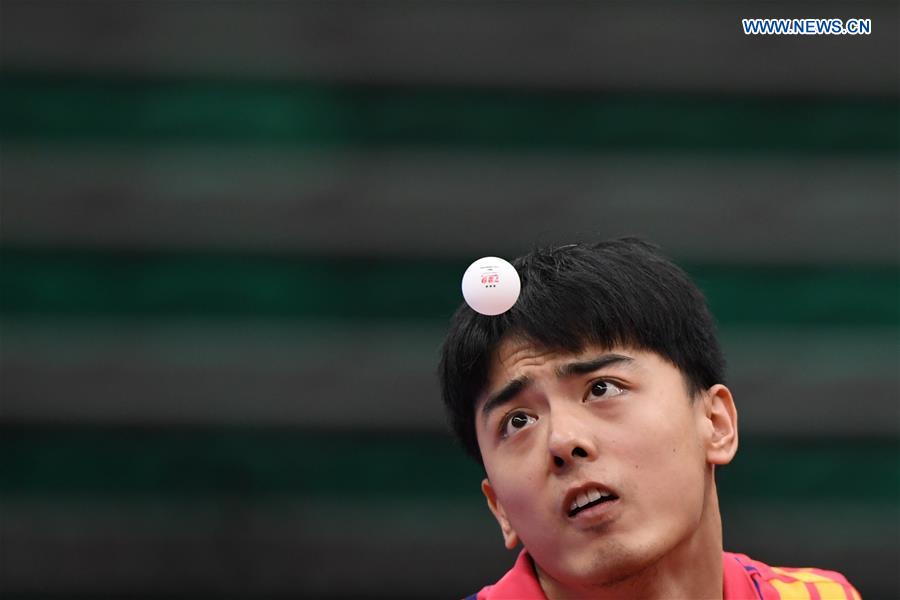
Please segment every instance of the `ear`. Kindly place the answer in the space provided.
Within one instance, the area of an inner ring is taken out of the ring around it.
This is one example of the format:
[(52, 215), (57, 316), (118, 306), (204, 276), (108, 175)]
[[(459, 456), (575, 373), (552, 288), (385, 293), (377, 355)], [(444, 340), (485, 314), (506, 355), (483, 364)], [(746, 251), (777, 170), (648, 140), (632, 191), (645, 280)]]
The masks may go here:
[(708, 434), (705, 442), (707, 453), (707, 463), (715, 465), (724, 465), (730, 463), (737, 451), (738, 443), (737, 412), (731, 392), (725, 385), (717, 384), (708, 389), (704, 394), (705, 416), (708, 424), (707, 429)]
[(500, 526), (506, 548), (510, 550), (514, 549), (518, 545), (520, 540), (511, 525), (502, 506), (498, 501), (495, 493), (488, 479), (486, 477), (482, 482), (481, 488), (487, 502), (489, 508)]

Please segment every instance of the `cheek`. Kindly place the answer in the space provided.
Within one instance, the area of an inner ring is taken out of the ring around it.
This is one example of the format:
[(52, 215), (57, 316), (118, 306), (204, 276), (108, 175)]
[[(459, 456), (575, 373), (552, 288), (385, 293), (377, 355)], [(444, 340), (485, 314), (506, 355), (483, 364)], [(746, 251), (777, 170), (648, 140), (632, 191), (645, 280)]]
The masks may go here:
[(547, 481), (540, 471), (534, 468), (533, 464), (523, 458), (514, 465), (510, 465), (501, 473), (497, 473), (494, 488), (510, 523), (522, 541), (531, 547), (542, 548), (553, 544), (557, 532), (553, 522), (554, 509), (547, 492)]
[(680, 415), (678, 419), (666, 418), (665, 414), (650, 414), (640, 430), (644, 433), (631, 444), (623, 445), (623, 457), (632, 482), (638, 489), (640, 497), (653, 506), (693, 504), (703, 494), (704, 460), (702, 449), (693, 433), (693, 424), (687, 415)]
[(531, 468), (531, 462), (520, 455), (511, 454), (507, 456), (494, 455), (492, 463), (487, 468), (489, 478), (497, 496), (509, 516), (517, 514), (528, 514), (533, 508), (536, 498), (534, 491), (538, 483), (537, 475)]
[(505, 506), (510, 515), (533, 515), (537, 503), (540, 497), (535, 491), (538, 487), (538, 482), (533, 473), (529, 473), (525, 468), (519, 467), (511, 472), (504, 480), (504, 484), (502, 490)]

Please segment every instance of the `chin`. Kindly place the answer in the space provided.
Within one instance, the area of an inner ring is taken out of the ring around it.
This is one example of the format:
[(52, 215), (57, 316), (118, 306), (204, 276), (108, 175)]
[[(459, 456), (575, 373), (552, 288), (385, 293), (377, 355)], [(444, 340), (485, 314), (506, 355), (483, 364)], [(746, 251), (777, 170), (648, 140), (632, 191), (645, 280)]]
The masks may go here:
[(637, 575), (654, 566), (664, 553), (658, 550), (648, 549), (639, 549), (616, 542), (612, 542), (605, 545), (600, 549), (572, 558), (564, 565), (560, 565), (565, 573), (561, 579), (568, 580), (572, 582), (589, 582), (595, 586), (609, 586), (621, 583)]

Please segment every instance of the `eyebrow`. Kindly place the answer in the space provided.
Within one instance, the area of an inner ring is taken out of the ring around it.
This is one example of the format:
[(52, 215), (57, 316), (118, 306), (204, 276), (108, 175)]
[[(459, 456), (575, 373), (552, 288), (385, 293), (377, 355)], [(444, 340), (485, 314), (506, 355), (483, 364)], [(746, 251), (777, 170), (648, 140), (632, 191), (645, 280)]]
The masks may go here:
[[(574, 376), (587, 374), (612, 365), (619, 364), (628, 365), (634, 362), (633, 358), (622, 355), (610, 353), (590, 360), (570, 362), (560, 366), (555, 370), (558, 378), (562, 379)], [(484, 404), (481, 411), (483, 420), (486, 421), (491, 412), (513, 400), (533, 383), (532, 379), (526, 376), (521, 376), (511, 380), (500, 390), (489, 397)]]

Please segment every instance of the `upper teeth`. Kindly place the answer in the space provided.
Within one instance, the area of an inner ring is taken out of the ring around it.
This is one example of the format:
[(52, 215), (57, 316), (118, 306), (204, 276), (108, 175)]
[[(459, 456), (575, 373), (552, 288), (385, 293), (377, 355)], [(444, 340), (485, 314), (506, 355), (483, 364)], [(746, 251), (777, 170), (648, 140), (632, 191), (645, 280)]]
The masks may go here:
[(602, 498), (611, 496), (610, 492), (603, 492), (598, 489), (594, 488), (578, 494), (577, 496), (570, 506), (570, 511), (573, 511), (588, 504), (588, 503), (593, 502)]

